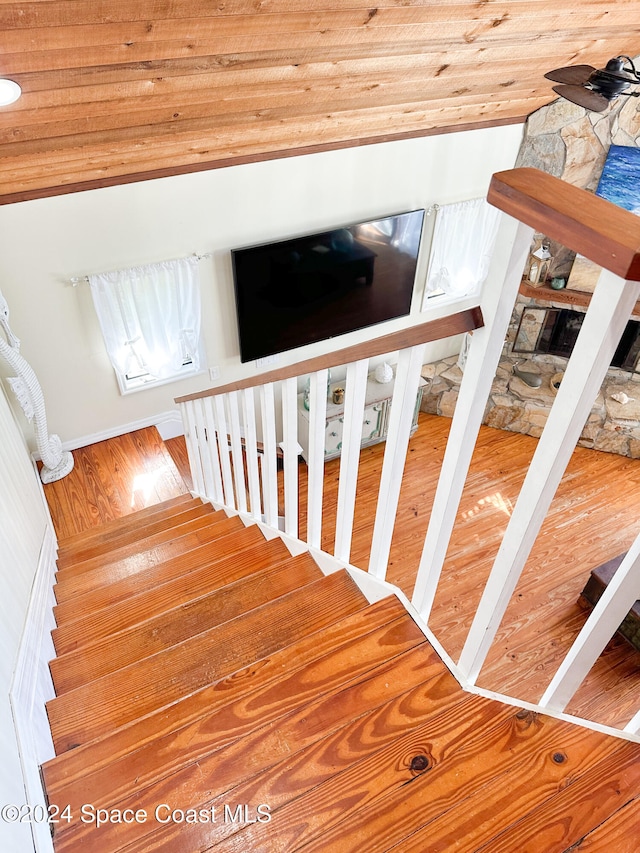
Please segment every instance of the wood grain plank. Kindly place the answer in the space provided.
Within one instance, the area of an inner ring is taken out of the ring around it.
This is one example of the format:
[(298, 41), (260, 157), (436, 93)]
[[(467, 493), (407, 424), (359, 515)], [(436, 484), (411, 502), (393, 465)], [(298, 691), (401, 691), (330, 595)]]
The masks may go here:
[(54, 614), (59, 626), (53, 633), (55, 642), (76, 645), (86, 641), (85, 631), (92, 638), (98, 639), (115, 630), (120, 630), (163, 608), (184, 590), (188, 594), (189, 590), (197, 591), (232, 582), (264, 568), (289, 555), (278, 540), (266, 542), (258, 529), (251, 529), (240, 537), (236, 533), (189, 550), (168, 560), (132, 571), (121, 578), (55, 607)]
[[(85, 573), (93, 573), (120, 564), (125, 565), (136, 563), (154, 565), (175, 555), (190, 549), (226, 536), (230, 533), (243, 533), (244, 526), (237, 517), (225, 517), (214, 513), (208, 518), (208, 523), (203, 526), (196, 524), (195, 529), (162, 543), (141, 550), (132, 554), (130, 547), (125, 547), (121, 556), (118, 550), (73, 565), (77, 567), (81, 565), (82, 571), (70, 573), (67, 579), (71, 580)], [(62, 575), (59, 579), (60, 583), (64, 582), (66, 576)], [(61, 572), (67, 570), (61, 570), (56, 575), (56, 581)]]
[(108, 531), (116, 531), (121, 532), (133, 526), (142, 525), (148, 520), (170, 517), (181, 511), (197, 505), (201, 500), (192, 497), (187, 493), (162, 503), (154, 504), (127, 515), (102, 523), (97, 527), (88, 529), (74, 534), (68, 537), (58, 537), (59, 555), (68, 549), (71, 553), (74, 547), (91, 541), (96, 534), (103, 535)]
[[(136, 796), (120, 798), (119, 804), (135, 802), (137, 808), (149, 808), (152, 814), (156, 803), (167, 802), (168, 796), (176, 803), (198, 804), (207, 802), (211, 797), (212, 789), (223, 792), (234, 786), (239, 779), (253, 775), (258, 768), (270, 766), (286, 757), (290, 757), (306, 745), (318, 742), (346, 724), (377, 708), (384, 708), (386, 704), (409, 690), (424, 672), (425, 677), (443, 670), (443, 665), (433, 653), (426, 652), (423, 645), (377, 667), (347, 686), (330, 691), (279, 718), (276, 724), (255, 727), (254, 721), (251, 733), (198, 758), (197, 765), (190, 765), (147, 787)], [(155, 828), (152, 822), (137, 827), (113, 826), (93, 829), (77, 824), (62, 831), (57, 846), (57, 853), (70, 849), (82, 839), (98, 845), (103, 853), (120, 850), (128, 844), (141, 838)]]
[[(466, 801), (496, 777), (502, 777), (501, 797), (508, 788), (510, 776), (516, 767), (524, 766), (534, 787), (536, 777), (547, 764), (555, 765), (553, 755), (560, 751), (569, 759), (554, 767), (558, 786), (568, 773), (567, 765), (572, 762), (578, 771), (582, 767), (589, 750), (588, 739), (580, 727), (526, 712), (514, 712), (505, 720), (499, 712), (499, 703), (494, 703), (495, 726), (486, 718), (469, 727), (466, 738), (457, 738), (447, 744), (442, 754), (436, 752), (434, 768), (415, 779), (409, 786), (397, 783), (393, 791), (380, 801), (374, 801), (350, 816), (348, 824), (341, 822), (317, 835), (306, 845), (309, 851), (339, 850), (345, 852), (366, 849), (372, 853), (389, 849), (452, 808), (464, 809)], [(299, 805), (304, 809), (305, 805), (302, 799)]]
[(241, 543), (245, 535), (243, 529), (232, 529), (237, 526), (228, 519), (217, 521), (204, 516), (195, 520), (127, 546), (122, 547), (99, 557), (56, 573), (56, 585), (54, 589), (58, 603), (66, 601), (78, 594), (86, 592), (140, 570), (148, 565), (150, 560), (153, 564), (163, 557), (169, 557), (188, 549), (195, 544), (222, 538), (234, 533)]
[(58, 577), (70, 577), (86, 570), (84, 563), (97, 557), (106, 555), (108, 558), (114, 551), (149, 540), (156, 535), (175, 531), (175, 535), (179, 535), (180, 527), (194, 520), (205, 518), (212, 523), (223, 518), (224, 514), (220, 514), (214, 519), (215, 512), (211, 506), (197, 501), (195, 504), (187, 508), (182, 508), (168, 517), (145, 517), (136, 524), (124, 526), (122, 530), (109, 530), (102, 532), (99, 527), (90, 539), (67, 548), (60, 554), (58, 561)]
[[(618, 851), (637, 850), (637, 834), (633, 829), (637, 817), (638, 791), (640, 783), (640, 764), (638, 760), (638, 744), (620, 742), (607, 756), (603, 756), (597, 765), (575, 779), (568, 780), (568, 784), (541, 805), (518, 816), (511, 824), (507, 824), (485, 844), (478, 848), (478, 853), (512, 853), (515, 849), (535, 853), (546, 853), (550, 850), (567, 851), (577, 849), (592, 850), (585, 840), (592, 836), (595, 850)], [(611, 846), (598, 847), (597, 837), (607, 838), (610, 821), (612, 827), (619, 825), (621, 834)], [(628, 815), (624, 815), (629, 804), (633, 806)], [(627, 819), (631, 819), (631, 826), (626, 825)], [(631, 840), (636, 846), (628, 846)]]
[[(589, 853), (607, 853), (614, 850), (618, 853), (635, 853), (640, 835), (640, 801), (636, 798), (587, 835), (581, 841), (581, 849)], [(569, 849), (564, 853), (570, 853)]]
[[(265, 670), (261, 672), (245, 695), (233, 696), (222, 704), (216, 702), (199, 718), (139, 748), (134, 754), (130, 752), (95, 770), (87, 763), (81, 776), (54, 786), (56, 797), (72, 804), (74, 809), (88, 797), (92, 800), (98, 798), (101, 803), (112, 803), (132, 793), (132, 779), (144, 788), (186, 766), (192, 766), (212, 752), (234, 742), (257, 726), (264, 727), (325, 695), (333, 693), (361, 680), (377, 667), (422, 644), (424, 640), (406, 614), (370, 631), (367, 622), (362, 623), (363, 635), (348, 641), (334, 633), (334, 647), (327, 647), (324, 656), (296, 669), (284, 669), (274, 680), (273, 673), (264, 680)], [(448, 695), (444, 686), (438, 695), (432, 685), (431, 696), (444, 707), (453, 700), (448, 696), (460, 693), (450, 681)], [(49, 780), (52, 768), (47, 766), (46, 773)], [(431, 678), (440, 684), (440, 678)]]
[[(220, 850), (260, 850), (279, 851), (303, 848), (306, 842), (318, 830), (324, 831), (343, 819), (348, 822), (351, 813), (373, 797), (398, 782), (407, 785), (431, 767), (417, 772), (410, 767), (416, 755), (429, 762), (433, 730), (443, 731), (442, 740), (464, 734), (471, 718), (474, 726), (489, 717), (480, 700), (455, 690), (447, 696), (439, 677), (426, 684), (412, 689), (400, 697), (346, 725), (318, 743), (314, 743), (277, 765), (218, 796), (207, 805), (224, 814), (224, 801), (257, 803), (267, 802), (273, 810), (272, 826), (250, 826), (228, 822), (209, 827), (189, 829), (181, 838), (174, 827), (163, 828), (150, 838), (162, 853), (178, 853), (181, 843), (188, 838), (194, 849), (207, 850), (219, 845)], [(314, 791), (313, 801), (306, 802), (305, 793)], [(133, 845), (130, 853), (141, 852), (142, 846)]]
[(322, 577), (322, 573), (315, 562), (309, 555), (304, 554), (297, 557), (291, 557), (272, 569), (254, 573), (249, 577), (194, 599), (174, 603), (175, 607), (101, 640), (95, 639), (75, 651), (58, 655), (49, 665), (55, 691), (59, 695), (166, 649), (225, 622)]
[[(31, 71), (60, 66), (63, 61), (71, 65), (69, 54), (75, 45), (82, 66), (121, 62), (125, 56), (131, 61), (144, 61), (158, 55), (173, 58), (192, 53), (221, 54), (228, 51), (242, 53), (251, 50), (278, 51), (289, 46), (293, 37), (298, 48), (346, 43), (373, 44), (383, 41), (402, 43), (433, 41), (450, 44), (469, 42), (480, 44), (512, 38), (517, 34), (525, 41), (561, 29), (567, 13), (548, 4), (538, 7), (537, 13), (511, 15), (507, 9), (497, 15), (493, 5), (484, 15), (475, 13), (472, 20), (465, 16), (469, 9), (459, 8), (457, 17), (451, 14), (452, 7), (426, 6), (411, 6), (399, 8), (379, 8), (373, 15), (370, 9), (325, 8), (320, 15), (298, 12), (225, 15), (215, 18), (183, 18), (90, 23), (71, 27), (47, 25), (29, 30), (8, 29), (5, 35), (7, 60), (9, 65), (22, 48), (28, 54), (23, 60), (23, 69)], [(585, 10), (575, 31), (583, 36), (591, 30), (595, 35), (604, 33), (603, 37), (628, 30), (628, 11), (621, 7), (616, 15), (612, 8), (606, 18), (597, 9), (593, 15)]]
[(160, 711), (134, 721), (129, 725), (108, 733), (104, 737), (60, 755), (43, 765), (43, 773), (49, 790), (62, 802), (61, 788), (69, 783), (82, 783), (89, 765), (95, 772), (119, 760), (127, 761), (140, 749), (150, 746), (157, 739), (163, 739), (232, 702), (250, 698), (258, 690), (270, 690), (272, 685), (284, 678), (300, 678), (299, 672), (307, 667), (320, 667), (328, 654), (344, 652), (356, 667), (362, 659), (362, 643), (369, 643), (368, 634), (376, 634), (372, 641), (379, 644), (387, 660), (389, 643), (394, 646), (398, 620), (404, 620), (406, 613), (397, 598), (391, 596), (373, 605), (337, 619), (317, 631), (214, 683)]
[[(414, 71), (400, 82), (383, 78), (379, 75), (367, 75), (351, 80), (347, 79), (338, 86), (333, 80), (311, 84), (303, 80), (297, 85), (278, 81), (269, 85), (253, 86), (248, 94), (234, 84), (212, 87), (198, 96), (188, 89), (188, 81), (183, 81), (184, 90), (171, 89), (157, 96), (141, 95), (137, 106), (135, 95), (101, 102), (63, 106), (37, 107), (21, 116), (23, 123), (19, 131), (15, 130), (15, 119), (3, 129), (0, 120), (0, 145), (27, 144), (50, 138), (77, 137), (80, 131), (85, 135), (114, 133), (154, 135), (165, 134), (170, 126), (177, 132), (189, 127), (195, 128), (214, 120), (222, 128), (227, 116), (234, 124), (238, 117), (291, 118), (294, 113), (298, 117), (324, 115), (330, 98), (332, 114), (370, 108), (374, 90), (377, 108), (387, 106), (396, 110), (430, 102), (432, 112), (448, 107), (460, 84), (454, 79), (435, 83)], [(493, 80), (483, 78), (473, 85), (466, 87), (465, 102), (468, 107), (477, 106), (480, 110), (501, 86), (508, 87), (510, 102), (524, 101), (531, 97), (532, 83), (527, 80), (519, 84), (509, 83), (503, 75)], [(198, 85), (203, 86), (205, 81), (198, 79)], [(125, 102), (131, 109), (125, 112)]]
[[(331, 85), (340, 92), (369, 83), (370, 89), (397, 84), (399, 71), (406, 81), (429, 82), (435, 93), (452, 92), (463, 85), (471, 92), (484, 90), (492, 94), (501, 87), (520, 92), (526, 80), (531, 88), (550, 66), (545, 57), (533, 58), (522, 81), (512, 80), (508, 62), (478, 62), (478, 79), (466, 80), (464, 72), (450, 64), (443, 67), (442, 58), (431, 54), (396, 54), (392, 56), (382, 53), (375, 57), (346, 55), (333, 61), (313, 61), (311, 56), (301, 63), (286, 56), (277, 61), (264, 56), (246, 55), (231, 64), (223, 64), (218, 57), (204, 57), (198, 61), (186, 59), (169, 63), (156, 60), (142, 69), (137, 65), (101, 66), (88, 69), (75, 81), (70, 70), (65, 77), (65, 92), (45, 87), (35, 74), (21, 76), (24, 86), (29, 89), (28, 98), (19, 110), (21, 125), (13, 139), (22, 139), (24, 130), (33, 124), (51, 128), (51, 122), (69, 120), (81, 110), (84, 118), (102, 115), (109, 109), (140, 98), (139, 106), (141, 110), (185, 102), (189, 93), (195, 102), (205, 103), (215, 97), (250, 99), (306, 90), (316, 100), (321, 94), (329, 95)], [(0, 127), (8, 130), (16, 119), (3, 113), (0, 117)], [(113, 84), (118, 82), (118, 94), (114, 95)]]
[[(135, 436), (127, 435), (121, 436), (74, 450), (75, 468), (63, 479), (43, 486), (56, 532), (61, 539), (143, 508), (186, 493), (186, 488), (174, 464), (155, 427), (136, 431)], [(138, 488), (144, 482), (144, 488)]]
[(233, 620), (199, 635), (181, 644), (67, 693), (48, 702), (47, 708), (56, 754), (87, 742), (152, 711), (157, 710), (269, 654), (281, 646), (295, 641), (299, 636), (318, 630), (326, 624), (363, 606), (366, 602), (346, 573), (339, 572), (255, 610), (238, 620)]
[[(499, 775), (463, 802), (453, 807), (402, 842), (403, 848), (408, 853), (421, 853), (426, 849), (443, 852), (454, 848), (463, 853), (473, 853), (486, 845), (493, 852), (496, 832), (507, 836), (503, 829), (536, 809), (545, 814), (549, 803), (576, 784), (576, 779), (600, 773), (605, 761), (612, 768), (612, 755), (620, 762), (621, 756), (619, 746), (614, 739), (593, 733), (583, 732), (583, 738), (567, 753), (564, 746), (551, 754), (545, 754), (523, 763), (508, 772), (509, 797), (504, 797), (506, 777)], [(558, 835), (558, 828), (572, 825), (584, 832), (595, 825), (593, 813), (587, 816), (583, 810), (578, 818), (573, 797), (570, 805), (566, 798), (564, 814), (556, 817), (555, 829), (550, 832), (549, 825), (536, 842), (539, 851), (562, 850), (566, 840)], [(640, 748), (637, 744), (632, 746), (637, 760), (640, 756)], [(527, 849), (515, 845), (510, 850)]]
[[(307, 13), (313, 19), (313, 13), (324, 13), (329, 9), (326, 0), (288, 0), (256, 9), (255, 3), (244, 0), (232, 0), (221, 7), (213, 6), (205, 0), (193, 0), (188, 4), (169, 5), (152, 0), (144, 0), (133, 7), (122, 0), (109, 4), (109, 21), (114, 24), (154, 20), (173, 22), (181, 18), (217, 20), (223, 17), (257, 16), (259, 20), (277, 15)], [(484, 15), (488, 20), (500, 19), (505, 12), (517, 10), (518, 17), (529, 17), (537, 15), (558, 15), (557, 8), (536, 0), (515, 0), (493, 3), (490, 8), (478, 7), (477, 2), (439, 3), (435, 6), (430, 2), (414, 2), (410, 5), (400, 0), (385, 0), (377, 4), (378, 18), (371, 17), (368, 25), (387, 25), (390, 19), (407, 21), (478, 20)], [(56, 3), (52, 8), (39, 2), (17, 3), (13, 0), (3, 0), (0, 4), (0, 25), (9, 29), (74, 26), (98, 24), (105, 19), (100, 3), (81, 6), (71, 0)], [(360, 0), (341, 0), (340, 9), (343, 13), (348, 10), (359, 13), (361, 21), (370, 8)], [(585, 13), (600, 16), (611, 9), (604, 0), (588, 0), (584, 5)], [(628, 15), (628, 2), (619, 4)]]

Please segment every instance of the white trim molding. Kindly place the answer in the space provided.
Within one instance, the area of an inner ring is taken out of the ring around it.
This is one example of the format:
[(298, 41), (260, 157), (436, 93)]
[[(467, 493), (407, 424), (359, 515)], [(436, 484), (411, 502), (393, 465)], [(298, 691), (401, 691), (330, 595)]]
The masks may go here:
[[(39, 561), (33, 585), (9, 695), (16, 733), (26, 793), (26, 802), (33, 806), (42, 806), (46, 809), (46, 801), (39, 770), (41, 764), (55, 756), (45, 705), (55, 694), (47, 662), (56, 656), (50, 633), (55, 626), (53, 607), (55, 603), (53, 588), (57, 554), (57, 543), (52, 526), (47, 524), (40, 552)], [(54, 853), (49, 824), (45, 822), (32, 822), (31, 827), (36, 853)]]

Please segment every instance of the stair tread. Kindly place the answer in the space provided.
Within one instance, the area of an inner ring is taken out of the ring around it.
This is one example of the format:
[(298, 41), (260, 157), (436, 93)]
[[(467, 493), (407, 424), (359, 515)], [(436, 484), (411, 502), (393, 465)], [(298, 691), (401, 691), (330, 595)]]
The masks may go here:
[[(132, 853), (155, 850), (171, 853), (193, 850), (260, 850), (265, 824), (244, 825), (225, 818), (225, 804), (234, 811), (238, 804), (250, 804), (251, 818), (255, 818), (257, 804), (266, 803), (275, 813), (269, 836), (269, 851), (298, 850), (317, 830), (343, 820), (345, 814), (381, 788), (402, 787), (420, 777), (411, 767), (411, 760), (417, 753), (429, 756), (435, 728), (450, 731), (451, 749), (462, 726), (483, 716), (493, 722), (495, 713), (490, 700), (465, 694), (443, 666), (431, 668), (426, 648), (422, 658), (426, 671), (424, 680), (406, 665), (418, 659), (419, 648), (394, 660), (399, 682), (384, 681), (385, 667), (370, 671), (368, 680), (353, 684), (329, 697), (324, 697), (278, 722), (278, 734), (262, 730), (199, 762), (198, 769), (216, 781), (209, 789), (199, 783), (192, 767), (172, 776), (172, 802), (195, 802), (195, 808), (213, 809), (218, 819), (214, 824), (182, 825), (179, 834), (176, 826), (160, 826), (155, 820), (139, 831), (124, 833), (107, 832), (100, 840), (106, 852), (120, 850)], [(147, 796), (158, 796), (160, 785), (154, 785), (139, 797), (142, 809), (148, 804)], [(248, 769), (239, 759), (243, 751), (251, 749), (257, 758)], [(127, 846), (118, 848), (110, 843), (114, 835)], [(359, 847), (347, 849), (371, 850), (365, 839)], [(503, 707), (503, 714), (513, 716), (516, 709)], [(322, 849), (341, 850), (339, 843)]]
[(285, 595), (242, 616), (200, 634), (182, 643), (55, 698), (46, 705), (55, 748), (57, 753), (77, 746), (153, 711), (170, 704), (212, 682), (267, 656), (283, 645), (289, 645), (302, 635), (316, 631), (325, 624), (366, 605), (366, 601), (345, 570), (318, 580), (303, 589)]
[(63, 654), (131, 626), (171, 608), (174, 604), (213, 590), (264, 569), (287, 557), (289, 553), (278, 538), (266, 542), (257, 528), (248, 528), (241, 535), (231, 534), (188, 551), (171, 559), (88, 592), (53, 609), (59, 625), (51, 632), (57, 655)]
[(261, 691), (270, 691), (273, 686), (293, 677), (309, 666), (317, 666), (327, 655), (347, 653), (350, 667), (356, 669), (361, 656), (358, 652), (369, 634), (382, 634), (378, 641), (385, 655), (389, 645), (396, 645), (395, 625), (406, 617), (406, 611), (394, 595), (374, 604), (355, 611), (322, 627), (314, 633), (303, 637), (236, 672), (195, 692), (173, 704), (77, 748), (60, 754), (43, 765), (42, 772), (52, 801), (61, 802), (64, 798), (63, 790), (69, 785), (82, 784), (90, 768), (96, 772), (117, 762), (127, 762), (142, 749), (150, 748), (162, 738), (171, 737), (172, 732), (181, 730), (223, 707)]
[(199, 519), (215, 520), (226, 518), (226, 514), (220, 511), (216, 512), (210, 505), (198, 501), (195, 505), (166, 517), (156, 518), (134, 526), (122, 533), (117, 531), (109, 532), (98, 545), (91, 543), (67, 553), (59, 553), (57, 563), (57, 575), (70, 576), (88, 571), (101, 560), (110, 559), (113, 552), (124, 552), (128, 549), (134, 548), (142, 541), (163, 541), (174, 530), (184, 529), (189, 523)]
[(188, 505), (196, 505), (201, 502), (199, 498), (193, 498), (189, 492), (185, 493), (161, 502), (133, 511), (127, 515), (120, 516), (87, 529), (58, 539), (59, 552), (72, 551), (78, 544), (82, 545), (90, 541), (95, 537), (99, 537), (110, 531), (126, 529), (129, 525), (136, 525), (147, 519), (173, 514)]
[[(428, 692), (429, 700), (423, 703), (432, 712), (436, 704), (447, 705), (461, 693), (458, 686), (406, 613), (386, 625), (317, 659), (305, 667), (251, 693), (250, 698), (241, 696), (185, 727), (94, 774), (89, 767), (84, 778), (64, 787), (64, 794), (74, 806), (88, 796), (92, 802), (101, 790), (101, 804), (126, 803), (129, 796), (164, 801), (162, 792), (170, 775), (174, 802), (202, 802), (199, 783), (210, 796), (211, 779), (221, 793), (233, 786), (233, 779), (243, 780), (282, 758), (316, 742), (331, 732), (419, 686), (420, 696)], [(413, 716), (415, 703), (407, 703), (404, 715)], [(383, 727), (378, 725), (374, 740), (381, 739)], [(194, 766), (198, 768), (199, 784), (194, 778)], [(428, 681), (438, 685), (425, 689)]]
[(323, 574), (309, 554), (303, 554), (283, 560), (276, 566), (242, 579), (201, 596), (183, 602), (174, 607), (118, 633), (93, 642), (75, 651), (56, 657), (49, 665), (57, 696), (61, 694), (157, 653), (265, 604), (272, 600), (321, 578)]
[(148, 540), (142, 540), (137, 551), (132, 548), (127, 554), (92, 570), (72, 577), (57, 576), (54, 592), (58, 604), (62, 604), (78, 596), (136, 574), (150, 567), (191, 550), (197, 545), (208, 542), (221, 541), (224, 536), (239, 540), (239, 542), (255, 540), (255, 534), (246, 534), (247, 530), (238, 518), (224, 518), (212, 525), (206, 523), (206, 519), (201, 519), (189, 524), (189, 531), (179, 531), (173, 540), (148, 546)]
[[(586, 731), (570, 722), (518, 709), (485, 697), (471, 696), (462, 714), (460, 705), (438, 725), (437, 732), (423, 733), (421, 739), (429, 744), (433, 769), (412, 779), (407, 766), (397, 766), (404, 744), (394, 744), (366, 766), (360, 765), (309, 792), (295, 803), (300, 810), (296, 824), (300, 827), (300, 814), (311, 813), (322, 802), (346, 789), (354, 794), (339, 816), (334, 812), (321, 828), (317, 823), (308, 837), (295, 838), (307, 852), (324, 853), (328, 850), (365, 850), (368, 838), (375, 838), (377, 850), (401, 849), (407, 853), (421, 853), (425, 850), (492, 850), (497, 821), (517, 824), (523, 812), (538, 800), (546, 800), (561, 788), (574, 785), (575, 777), (599, 762), (605, 753), (619, 748), (611, 738), (599, 732)], [(558, 846), (559, 832), (555, 823), (553, 840), (537, 838), (532, 850), (565, 850), (565, 845)], [(286, 833), (271, 849), (282, 850), (294, 828), (277, 823)], [(574, 824), (576, 801), (573, 809), (566, 809), (560, 824)], [(189, 849), (190, 839), (182, 837), (183, 849)], [(223, 843), (219, 850), (233, 849)]]
[[(283, 690), (265, 704), (271, 711), (265, 722), (261, 720), (262, 704), (247, 706), (241, 701), (228, 709), (228, 716), (223, 712), (203, 721), (202, 732), (187, 732), (194, 740), (199, 736), (202, 743), (190, 746), (194, 760), (155, 781), (118, 798), (118, 808), (130, 807), (132, 803), (152, 814), (158, 803), (166, 802), (167, 786), (170, 780), (172, 803), (204, 805), (217, 794), (231, 792), (239, 782), (246, 782), (260, 771), (284, 761), (290, 764), (304, 751), (316, 747), (324, 750), (326, 742), (346, 727), (352, 730), (342, 754), (352, 761), (358, 756), (359, 744), (357, 733), (363, 729), (367, 732), (365, 743), (397, 737), (396, 720), (402, 707), (406, 716), (419, 716), (414, 709), (430, 711), (434, 708), (428, 685), (432, 680), (447, 679), (448, 690), (439, 683), (435, 695), (460, 696), (460, 688), (417, 628), (413, 624), (413, 645), (390, 660), (378, 661), (349, 681), (337, 678), (325, 688), (306, 696), (300, 701)], [(63, 850), (90, 832), (92, 841), (107, 853), (118, 851), (133, 841), (153, 831), (156, 825), (150, 820), (146, 826), (107, 827), (97, 832), (78, 824), (62, 831), (59, 850)], [(331, 770), (339, 760), (339, 753), (327, 762)], [(333, 743), (327, 751), (330, 756), (337, 747)], [(185, 849), (196, 849), (188, 842)]]

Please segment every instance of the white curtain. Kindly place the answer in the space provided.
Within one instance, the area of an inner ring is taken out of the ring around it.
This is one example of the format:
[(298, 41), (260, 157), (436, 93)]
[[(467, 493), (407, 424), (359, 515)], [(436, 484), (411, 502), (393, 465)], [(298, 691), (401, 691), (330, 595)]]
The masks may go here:
[(199, 343), (201, 318), (198, 259), (194, 256), (129, 269), (89, 276), (92, 296), (110, 359), (116, 371), (123, 375), (145, 371), (155, 378), (162, 379), (176, 374), (187, 359), (191, 360), (195, 369), (199, 368)]
[(433, 238), (425, 296), (425, 303), (430, 294), (441, 291), (451, 296), (461, 297), (476, 291), (483, 283), (487, 275), (499, 224), (500, 211), (488, 204), (485, 199), (481, 198), (443, 206), (438, 209)]

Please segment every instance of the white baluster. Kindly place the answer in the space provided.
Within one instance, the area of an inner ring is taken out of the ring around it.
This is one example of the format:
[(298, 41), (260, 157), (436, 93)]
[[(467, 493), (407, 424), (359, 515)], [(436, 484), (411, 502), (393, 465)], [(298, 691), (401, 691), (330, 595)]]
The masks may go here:
[(213, 398), (207, 397), (202, 400), (206, 432), (206, 442), (201, 451), (208, 453), (211, 466), (213, 482), (213, 494), (215, 502), (219, 504), (224, 504), (224, 494), (220, 464), (220, 459), (218, 447), (218, 441), (213, 404)]
[(210, 445), (212, 440), (215, 449), (215, 431), (212, 435), (206, 427), (204, 411), (204, 402), (202, 399), (194, 400), (194, 413), (198, 438), (198, 443), (204, 486), (204, 495), (211, 500), (217, 500), (211, 457), (211, 449)]
[(188, 401), (181, 404), (181, 409), (185, 431), (185, 440), (191, 473), (193, 481), (193, 492), (201, 497), (205, 497), (205, 489), (200, 452), (198, 444), (199, 437), (197, 431), (194, 405), (194, 401)]
[(640, 535), (629, 550), (600, 598), (541, 699), (539, 704), (544, 708), (563, 711), (622, 622), (635, 602), (640, 596)]
[(282, 445), (284, 457), (284, 498), (285, 532), (292, 537), (298, 538), (299, 490), (298, 458), (300, 451), (297, 438), (297, 378), (290, 378), (281, 383), (282, 398), (283, 440)]
[(380, 579), (385, 579), (409, 440), (415, 411), (424, 351), (424, 344), (400, 351), (396, 372), (396, 377), (383, 463), (368, 572)]
[(260, 476), (258, 464), (254, 392), (253, 388), (242, 390), (242, 406), (245, 437), (245, 452), (251, 517), (260, 521), (262, 513), (260, 490)]
[(268, 383), (260, 388), (261, 396), (262, 432), (263, 442), (262, 473), (262, 483), (264, 514), (266, 524), (274, 528), (278, 528), (278, 494), (277, 471), (277, 445), (275, 415), (274, 394), (273, 383)]
[(610, 272), (603, 269), (597, 284), (557, 395), (525, 479), (475, 616), (459, 661), (459, 666), (473, 684), (477, 678), (554, 495), (603, 381), (621, 336), (640, 292), (640, 282), (627, 282)]
[(368, 358), (348, 365), (345, 386), (345, 403), (337, 505), (337, 515), (334, 554), (338, 559), (348, 563), (350, 559), (357, 481), (362, 437), (362, 426), (367, 386)]
[(225, 505), (231, 509), (235, 509), (236, 505), (229, 449), (229, 440), (225, 410), (224, 404), (226, 395), (219, 395), (214, 397), (214, 408), (218, 440), (218, 445), (222, 474), (222, 480), (224, 489)]
[[(424, 620), (428, 622), (472, 456), (484, 414), (486, 403), (496, 372), (522, 277), (522, 272), (531, 244), (533, 228), (517, 222), (514, 241), (502, 288), (485, 286), (481, 304), (486, 325), (474, 331), (455, 408), (413, 594), (412, 602)], [(507, 240), (514, 227), (514, 220), (504, 216), (500, 229), (499, 239)]]
[(246, 513), (247, 509), (246, 490), (243, 455), (242, 448), (242, 440), (240, 426), (238, 402), (238, 391), (228, 392), (227, 399), (228, 404), (233, 470), (236, 496), (238, 508), (241, 513)]
[(307, 541), (310, 546), (319, 549), (321, 545), (323, 489), (324, 483), (324, 458), (327, 398), (328, 370), (324, 369), (310, 375), (309, 406), (309, 416), (308, 491), (307, 514)]

